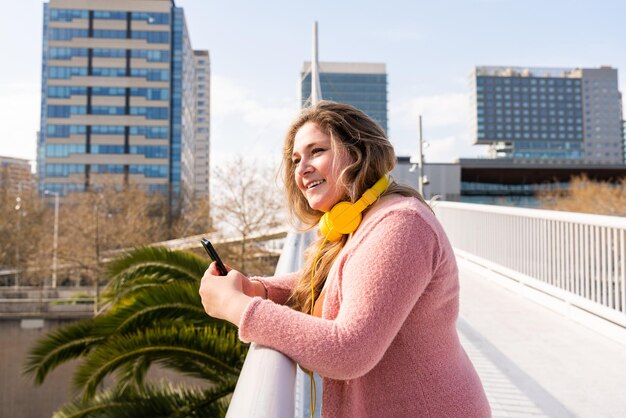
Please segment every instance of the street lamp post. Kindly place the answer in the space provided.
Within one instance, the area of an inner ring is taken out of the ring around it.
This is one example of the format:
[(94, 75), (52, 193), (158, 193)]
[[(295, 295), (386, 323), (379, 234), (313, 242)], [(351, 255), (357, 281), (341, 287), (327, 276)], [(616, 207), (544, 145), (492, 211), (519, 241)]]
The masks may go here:
[(95, 227), (95, 245), (96, 267), (96, 273), (94, 281), (95, 289), (94, 312), (94, 316), (97, 316), (99, 307), (99, 295), (100, 291), (99, 286), (100, 262), (100, 245), (99, 226), (100, 204), (101, 196), (99, 196), (99, 200), (95, 203), (94, 207)]
[(423, 178), (424, 180), (423, 159), (423, 145), (422, 122), (422, 117), (423, 116), (419, 115), (419, 135), (418, 160), (419, 168), (418, 166), (419, 178), (418, 182), (419, 192), (424, 198), (424, 183)]
[[(15, 264), (16, 262), (15, 271), (15, 287), (18, 288), (19, 286), (20, 255), (19, 251), (20, 247), (20, 240), (21, 212), (20, 213), (21, 207), (21, 197), (18, 195), (16, 198), (16, 203), (15, 208), (17, 215), (17, 237), (15, 245), (16, 257)], [(20, 192), (21, 190), (21, 183), (20, 185)]]
[(58, 256), (58, 228), (59, 206), (59, 192), (54, 192), (46, 190), (44, 192), (45, 195), (55, 195), (55, 206), (54, 225), (53, 248), (52, 274), (52, 288), (57, 288), (57, 278)]
[(418, 191), (422, 197), (426, 198), (424, 194), (424, 185), (428, 184), (428, 180), (424, 173), (424, 160), (423, 149), (425, 145), (428, 146), (428, 144), (424, 144), (423, 136), (422, 131), (422, 117), (423, 116), (419, 115), (419, 129), (418, 150), (418, 154), (416, 159), (412, 158), (410, 160), (411, 165), (410, 172), (414, 172), (417, 167), (418, 173)]

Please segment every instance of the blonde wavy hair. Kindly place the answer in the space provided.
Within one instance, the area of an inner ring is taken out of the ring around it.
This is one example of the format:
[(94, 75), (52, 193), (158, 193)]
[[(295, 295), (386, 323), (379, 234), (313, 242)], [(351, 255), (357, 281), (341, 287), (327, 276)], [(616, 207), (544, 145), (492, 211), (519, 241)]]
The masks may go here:
[[(305, 230), (316, 226), (324, 212), (312, 209), (295, 182), (295, 165), (292, 158), (295, 137), (300, 128), (307, 123), (312, 122), (324, 133), (329, 135), (335, 159), (343, 153), (347, 153), (352, 161), (340, 173), (339, 182), (345, 189), (343, 200), (353, 202), (359, 199), (365, 191), (384, 175), (390, 173), (397, 163), (393, 147), (380, 126), (366, 114), (351, 106), (330, 101), (322, 101), (315, 105), (303, 110), (290, 127), (286, 135), (283, 151), (282, 170), (289, 213), (293, 219), (297, 219)], [(310, 312), (312, 299), (311, 288), (311, 280), (313, 280), (315, 298), (319, 296), (335, 259), (348, 240), (347, 234), (335, 242), (326, 241), (321, 249), (324, 239), (320, 234), (318, 240), (312, 243), (305, 253), (305, 263), (299, 280), (292, 292), (286, 305), (303, 312)], [(395, 183), (393, 179), (383, 195), (394, 194), (414, 197), (425, 203), (421, 195), (413, 188)], [(313, 279), (311, 275), (318, 250), (317, 264)]]

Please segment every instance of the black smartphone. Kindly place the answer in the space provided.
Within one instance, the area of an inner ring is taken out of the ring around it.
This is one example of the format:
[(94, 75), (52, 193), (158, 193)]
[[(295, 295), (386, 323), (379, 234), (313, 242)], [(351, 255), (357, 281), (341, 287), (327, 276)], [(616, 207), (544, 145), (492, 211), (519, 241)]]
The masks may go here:
[(202, 238), (200, 241), (203, 246), (213, 261), (215, 261), (218, 270), (221, 276), (227, 276), (227, 270), (221, 259), (209, 240)]

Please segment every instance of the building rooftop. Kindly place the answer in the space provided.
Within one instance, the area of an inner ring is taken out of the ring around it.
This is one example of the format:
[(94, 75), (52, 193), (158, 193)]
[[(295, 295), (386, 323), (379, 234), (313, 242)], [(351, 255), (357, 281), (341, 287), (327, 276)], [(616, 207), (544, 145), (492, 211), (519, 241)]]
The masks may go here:
[[(345, 73), (368, 74), (386, 74), (386, 64), (382, 63), (361, 63), (339, 62), (319, 62), (319, 71), (322, 73)], [(309, 72), (311, 65), (310, 61), (304, 61), (301, 71), (303, 73)]]
[(477, 66), (475, 69), (475, 75), (478, 76), (514, 77), (533, 77), (552, 78), (556, 77), (569, 78), (580, 78), (582, 75), (582, 69), (578, 68), (554, 68), (526, 67), (504, 66)]

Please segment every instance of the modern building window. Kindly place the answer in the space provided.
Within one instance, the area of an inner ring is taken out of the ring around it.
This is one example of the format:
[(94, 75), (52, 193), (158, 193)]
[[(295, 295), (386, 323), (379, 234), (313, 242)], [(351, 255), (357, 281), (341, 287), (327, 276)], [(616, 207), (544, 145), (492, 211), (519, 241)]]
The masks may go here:
[(59, 125), (49, 124), (47, 126), (46, 133), (48, 137), (61, 138), (66, 138), (72, 135), (82, 135), (86, 134), (86, 126), (82, 125)]
[(96, 144), (91, 146), (91, 153), (96, 154), (124, 154), (124, 146), (122, 145), (106, 145)]
[(129, 153), (132, 154), (141, 154), (148, 158), (168, 158), (168, 147), (164, 146), (130, 146)]
[(66, 177), (72, 174), (85, 172), (85, 165), (81, 164), (63, 164), (47, 163), (45, 167), (46, 171), (46, 176), (53, 177)]
[(136, 20), (145, 21), (150, 24), (170, 24), (170, 15), (167, 13), (145, 12), (131, 12), (131, 20)]
[(145, 39), (149, 43), (169, 43), (169, 32), (159, 31), (133, 31), (131, 34), (131, 38), (136, 39)]
[(123, 135), (125, 131), (125, 127), (117, 125), (95, 125), (91, 127), (91, 133), (94, 135)]
[(117, 164), (93, 164), (90, 166), (91, 172), (99, 174), (124, 174), (124, 166)]
[(86, 29), (62, 28), (50, 28), (50, 41), (70, 41), (75, 38), (87, 38), (89, 35), (89, 31)]
[(130, 73), (131, 77), (143, 77), (150, 81), (169, 81), (169, 71), (167, 70), (151, 69), (133, 68)]
[(154, 178), (158, 178), (167, 177), (168, 171), (168, 167), (165, 165), (129, 165), (129, 174), (141, 174), (147, 177)]
[(92, 106), (91, 113), (95, 115), (124, 115), (126, 112), (126, 108), (123, 106)]
[(169, 50), (146, 50), (132, 49), (131, 52), (131, 58), (141, 58), (145, 59), (150, 62), (169, 62), (170, 58)]
[(88, 48), (79, 48), (57, 47), (50, 47), (49, 50), (49, 58), (52, 60), (69, 60), (74, 57), (87, 57), (88, 53)]
[(52, 8), (50, 11), (50, 21), (59, 21), (70, 22), (74, 19), (88, 19), (89, 15), (87, 10), (69, 9), (61, 9)]
[(163, 139), (168, 138), (168, 127), (141, 126), (130, 126), (130, 135), (140, 135), (144, 136), (149, 139)]
[(87, 89), (86, 87), (78, 86), (48, 86), (48, 97), (53, 98), (69, 98), (73, 96), (82, 96), (86, 95)]
[(84, 144), (47, 144), (45, 150), (46, 148), (46, 157), (67, 157), (71, 154), (84, 154), (86, 148)]
[(144, 116), (148, 119), (168, 119), (168, 108), (164, 107), (130, 107), (130, 115)]
[(109, 77), (122, 77), (126, 75), (126, 69), (124, 68), (96, 67), (92, 68), (92, 76)]
[(144, 97), (149, 100), (169, 100), (169, 89), (143, 88), (131, 88), (130, 92), (131, 96), (140, 96)]
[(87, 76), (87, 68), (83, 67), (58, 67), (50, 66), (49, 68), (48, 77), (51, 79), (68, 79), (74, 76)]
[(125, 96), (126, 89), (122, 87), (92, 87), (92, 95), (97, 96)]
[(107, 11), (95, 10), (93, 13), (93, 17), (96, 19), (119, 20), (126, 20), (127, 12), (117, 11)]
[(125, 58), (126, 56), (126, 50), (124, 49), (107, 48), (107, 49), (98, 48), (94, 48), (93, 51), (93, 56), (95, 57), (110, 58)]
[(68, 118), (72, 115), (82, 115), (86, 114), (86, 106), (80, 106), (58, 105), (49, 105), (47, 114), (49, 118)]
[(93, 37), (96, 38), (119, 39), (123, 39), (127, 37), (127, 30), (101, 29), (93, 29)]

